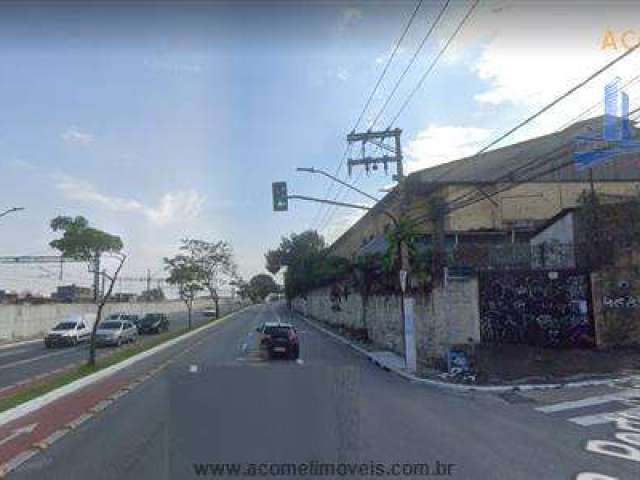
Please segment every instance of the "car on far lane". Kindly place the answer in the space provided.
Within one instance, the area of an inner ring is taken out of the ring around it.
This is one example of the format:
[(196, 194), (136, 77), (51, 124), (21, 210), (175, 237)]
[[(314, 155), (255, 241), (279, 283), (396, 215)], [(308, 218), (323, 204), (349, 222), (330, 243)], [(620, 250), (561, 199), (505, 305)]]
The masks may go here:
[(260, 346), (266, 349), (271, 359), (279, 356), (295, 360), (299, 358), (300, 349), (298, 336), (295, 327), (289, 323), (273, 322), (265, 322), (256, 329), (259, 335)]
[(203, 316), (210, 318), (212, 318), (216, 316), (216, 311), (215, 307), (208, 307), (202, 311)]
[(72, 346), (89, 339), (91, 335), (91, 329), (92, 323), (95, 319), (95, 314), (93, 321), (89, 318), (89, 315), (77, 315), (69, 318), (59, 323), (48, 332), (44, 339), (46, 348), (50, 348), (56, 346)]
[(113, 345), (118, 346), (127, 343), (136, 341), (138, 334), (137, 328), (131, 321), (107, 320), (100, 323), (96, 332), (96, 345), (103, 346)]
[(159, 333), (163, 331), (166, 332), (169, 330), (169, 321), (167, 315), (163, 313), (146, 313), (139, 322), (138, 326), (138, 330), (140, 334), (151, 333)]
[(139, 326), (140, 319), (139, 315), (135, 314), (130, 314), (124, 313), (118, 312), (120, 313), (114, 313), (107, 316), (105, 320), (112, 321), (128, 321), (132, 323), (137, 327)]

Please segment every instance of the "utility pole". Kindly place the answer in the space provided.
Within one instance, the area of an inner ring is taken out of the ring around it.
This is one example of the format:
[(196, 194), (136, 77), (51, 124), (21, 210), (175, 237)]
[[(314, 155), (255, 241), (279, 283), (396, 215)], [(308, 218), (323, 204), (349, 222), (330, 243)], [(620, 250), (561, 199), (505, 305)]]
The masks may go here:
[(151, 272), (149, 268), (147, 271), (146, 289), (148, 293), (151, 289)]
[[(367, 173), (378, 170), (379, 164), (383, 166), (384, 171), (388, 173), (390, 164), (396, 164), (396, 173), (392, 178), (398, 182), (398, 189), (400, 194), (399, 211), (399, 219), (403, 219), (406, 213), (409, 197), (403, 166), (403, 159), (401, 145), (401, 129), (388, 129), (383, 131), (368, 131), (359, 133), (353, 132), (347, 136), (347, 142), (352, 143), (361, 142), (361, 159), (348, 159), (348, 170), (350, 176), (354, 166), (363, 165)], [(401, 313), (402, 317), (401, 326), (405, 365), (406, 369), (410, 372), (415, 372), (417, 368), (415, 330), (415, 315), (414, 300), (408, 292), (407, 287), (410, 283), (410, 272), (411, 268), (407, 242), (402, 239), (402, 232), (398, 231), (398, 237), (397, 254), (400, 260), (399, 280), (401, 293)], [(367, 156), (367, 144), (371, 144), (387, 152), (381, 156)], [(395, 222), (397, 230), (399, 222)]]

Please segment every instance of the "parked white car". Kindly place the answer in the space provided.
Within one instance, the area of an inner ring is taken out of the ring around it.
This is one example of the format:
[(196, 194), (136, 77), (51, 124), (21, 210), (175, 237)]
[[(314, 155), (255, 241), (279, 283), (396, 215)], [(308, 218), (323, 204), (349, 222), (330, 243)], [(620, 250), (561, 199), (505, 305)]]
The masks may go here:
[(91, 329), (95, 320), (95, 315), (89, 314), (72, 316), (59, 323), (48, 332), (44, 339), (45, 347), (50, 348), (56, 346), (63, 346), (76, 345), (81, 342), (89, 340), (91, 333)]

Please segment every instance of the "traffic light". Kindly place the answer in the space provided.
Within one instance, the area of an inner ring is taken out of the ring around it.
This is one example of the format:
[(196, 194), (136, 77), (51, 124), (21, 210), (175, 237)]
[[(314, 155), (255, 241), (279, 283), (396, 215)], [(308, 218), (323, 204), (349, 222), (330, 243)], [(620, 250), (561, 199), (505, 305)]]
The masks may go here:
[(273, 211), (288, 211), (288, 203), (287, 186), (286, 182), (272, 182), (273, 206)]

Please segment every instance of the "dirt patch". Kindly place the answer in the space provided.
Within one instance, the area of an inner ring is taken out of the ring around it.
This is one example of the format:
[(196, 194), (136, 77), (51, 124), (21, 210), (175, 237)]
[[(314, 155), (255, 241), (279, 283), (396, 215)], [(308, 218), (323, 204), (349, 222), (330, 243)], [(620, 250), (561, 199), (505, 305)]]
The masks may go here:
[(627, 375), (640, 372), (640, 347), (618, 348), (614, 350), (577, 349), (563, 349), (547, 348), (524, 345), (478, 345), (475, 349), (475, 359), (474, 366), (485, 383), (519, 382), (538, 383), (571, 381), (615, 375)]

